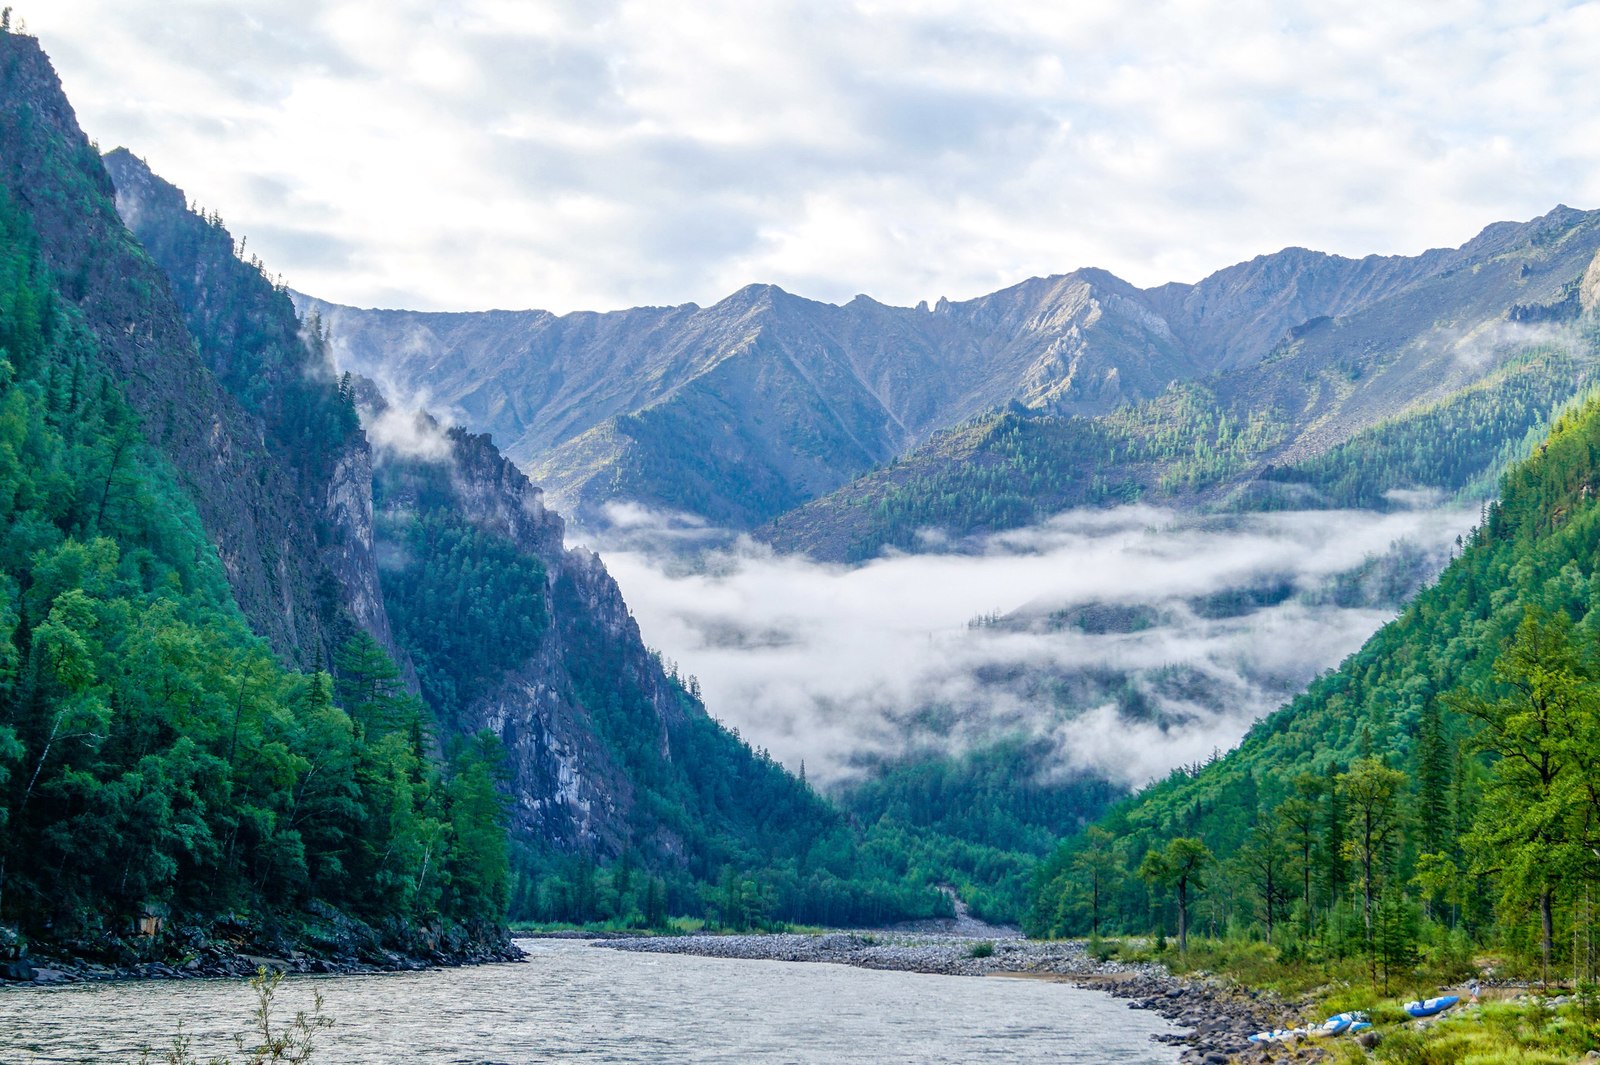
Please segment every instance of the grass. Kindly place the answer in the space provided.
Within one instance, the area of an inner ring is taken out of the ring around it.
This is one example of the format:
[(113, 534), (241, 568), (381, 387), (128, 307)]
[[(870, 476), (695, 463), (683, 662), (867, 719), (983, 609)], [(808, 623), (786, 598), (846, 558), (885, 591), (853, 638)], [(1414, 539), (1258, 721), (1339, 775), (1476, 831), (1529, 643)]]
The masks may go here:
[[(1191, 938), (1188, 953), (1181, 955), (1170, 943), (1166, 950), (1155, 950), (1148, 940), (1103, 939), (1090, 945), (1091, 953), (1101, 960), (1115, 959), (1135, 963), (1159, 962), (1175, 975), (1186, 976), (1218, 975), (1247, 987), (1271, 991), (1284, 998), (1325, 997), (1331, 1013), (1370, 1007), (1377, 996), (1371, 990), (1366, 962), (1362, 958), (1285, 960), (1277, 948), (1256, 940), (1216, 940)], [(1418, 988), (1435, 985), (1446, 974), (1431, 974), (1418, 982)]]
[(1426, 1027), (1402, 1026), (1389, 1029), (1371, 1059), (1396, 1065), (1567, 1065), (1600, 1045), (1600, 1016), (1591, 1005), (1572, 1003), (1551, 1009), (1542, 998), (1527, 1001), (1495, 1003), (1459, 1010)]
[[(1372, 1052), (1346, 1038), (1318, 1043), (1339, 1063), (1375, 1062), (1412, 1065), (1568, 1065), (1600, 1047), (1600, 988), (1588, 987), (1552, 1006), (1550, 997), (1529, 993), (1510, 1001), (1487, 1001), (1480, 1005), (1460, 1006), (1439, 1017), (1418, 1023), (1402, 1010), (1402, 1002), (1439, 995), (1444, 988), (1457, 987), (1478, 968), (1469, 960), (1440, 950), (1410, 974), (1392, 974), (1388, 994), (1373, 986), (1366, 961), (1361, 958), (1333, 959), (1284, 958), (1279, 950), (1259, 941), (1191, 939), (1187, 955), (1180, 957), (1174, 948), (1156, 952), (1146, 940), (1098, 940), (1089, 946), (1094, 956), (1132, 962), (1159, 961), (1176, 975), (1220, 977), (1243, 986), (1271, 991), (1286, 999), (1309, 1002), (1303, 1020), (1310, 1025), (1347, 1010), (1366, 1010), (1381, 1041)], [(1496, 959), (1496, 969), (1504, 971), (1503, 959)]]

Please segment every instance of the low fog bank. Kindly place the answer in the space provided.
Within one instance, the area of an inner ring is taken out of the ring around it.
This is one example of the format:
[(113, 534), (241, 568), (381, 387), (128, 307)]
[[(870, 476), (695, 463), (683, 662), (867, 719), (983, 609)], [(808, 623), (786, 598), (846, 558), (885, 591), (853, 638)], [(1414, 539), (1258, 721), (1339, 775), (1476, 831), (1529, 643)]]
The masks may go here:
[[(895, 555), (852, 568), (776, 554), (764, 546), (630, 507), (623, 535), (594, 538), (650, 643), (700, 681), (708, 711), (824, 786), (847, 780), (875, 760), (922, 749), (954, 753), (1001, 735), (1021, 733), (1050, 740), (1059, 772), (1084, 768), (1132, 787), (1235, 744), (1250, 725), (1356, 649), (1446, 563), (1457, 539), (1477, 518), (1477, 510), (1424, 506), (1394, 512), (1314, 511), (1197, 519), (1160, 508), (1070, 511), (1043, 525), (993, 536), (973, 555)], [(686, 557), (684, 542), (704, 540), (702, 551)]]

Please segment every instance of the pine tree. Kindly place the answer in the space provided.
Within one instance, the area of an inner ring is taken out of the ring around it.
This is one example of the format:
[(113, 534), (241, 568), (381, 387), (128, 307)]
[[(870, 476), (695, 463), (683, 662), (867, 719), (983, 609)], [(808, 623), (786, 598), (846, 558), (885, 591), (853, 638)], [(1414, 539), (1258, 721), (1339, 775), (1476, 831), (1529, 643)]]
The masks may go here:
[(1447, 849), (1451, 825), (1450, 799), (1452, 788), (1453, 755), (1444, 733), (1437, 702), (1430, 697), (1425, 703), (1418, 725), (1416, 753), (1416, 769), (1419, 846), (1424, 853), (1443, 854)]
[(1147, 853), (1138, 872), (1139, 877), (1149, 883), (1172, 887), (1175, 891), (1179, 918), (1179, 954), (1186, 953), (1190, 894), (1191, 890), (1204, 890), (1204, 873), (1214, 859), (1209, 849), (1198, 839), (1179, 837), (1170, 841), (1165, 848)]
[(342, 706), (363, 730), (376, 733), (391, 731), (404, 723), (408, 706), (399, 670), (387, 652), (369, 633), (362, 631), (344, 644), (335, 655), (334, 665), (336, 694)]
[(1345, 836), (1346, 828), (1344, 800), (1337, 782), (1342, 772), (1337, 762), (1328, 765), (1325, 777), (1324, 793), (1326, 798), (1323, 853), (1325, 866), (1323, 872), (1327, 904), (1330, 908), (1341, 899), (1348, 882), (1345, 852)]
[(1314, 908), (1312, 890), (1317, 841), (1321, 833), (1321, 817), (1317, 802), (1325, 786), (1322, 778), (1313, 773), (1301, 773), (1294, 781), (1295, 794), (1280, 804), (1277, 814), (1289, 833), (1298, 852), (1298, 862), (1301, 874), (1304, 930), (1308, 931), (1313, 923)]
[(1573, 828), (1572, 789), (1566, 785), (1582, 764), (1588, 744), (1582, 737), (1596, 696), (1595, 681), (1571, 637), (1571, 623), (1564, 611), (1551, 614), (1529, 606), (1510, 644), (1496, 662), (1496, 677), (1510, 694), (1496, 701), (1462, 692), (1450, 699), (1451, 708), (1480, 722), (1478, 744), (1497, 755), (1491, 785), (1472, 832), (1479, 868), (1498, 872), (1504, 902), (1511, 908), (1536, 899), (1540, 916), (1542, 979), (1547, 982), (1554, 937), (1554, 902), (1557, 885), (1590, 860)]
[(1406, 783), (1404, 774), (1386, 767), (1375, 758), (1356, 759), (1349, 771), (1338, 778), (1339, 791), (1347, 803), (1351, 836), (1345, 844), (1346, 853), (1359, 867), (1364, 919), (1369, 951), (1374, 943), (1374, 902), (1380, 889), (1402, 822), (1399, 799)]

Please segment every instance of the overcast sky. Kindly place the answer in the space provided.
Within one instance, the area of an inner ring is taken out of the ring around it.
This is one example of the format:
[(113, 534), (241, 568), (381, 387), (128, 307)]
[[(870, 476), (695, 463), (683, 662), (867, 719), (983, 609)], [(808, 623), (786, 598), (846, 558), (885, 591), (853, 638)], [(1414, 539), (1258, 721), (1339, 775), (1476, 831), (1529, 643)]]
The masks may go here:
[(1025, 278), (1095, 264), (1143, 285), (1186, 279), (1291, 243), (1354, 255), (1460, 244), (1488, 222), (1600, 204), (1600, 15), (1597, 4), (1388, 2), (1201, 0), (1163, 4), (1046, 0), (992, 2), (613, 2), (317, 0), (18, 0), (17, 11), (54, 59), (86, 130), (105, 148), (125, 144), (225, 221), (295, 287), (341, 303), (426, 308), (541, 307), (558, 311), (715, 300), (754, 280), (835, 302), (863, 291), (891, 304), (974, 296)]

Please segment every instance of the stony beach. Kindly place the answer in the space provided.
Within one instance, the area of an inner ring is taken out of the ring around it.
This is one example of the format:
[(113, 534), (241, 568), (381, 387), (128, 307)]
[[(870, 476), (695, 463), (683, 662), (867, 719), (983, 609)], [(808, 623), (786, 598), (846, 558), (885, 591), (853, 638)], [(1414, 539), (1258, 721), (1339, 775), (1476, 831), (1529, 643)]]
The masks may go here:
[(1081, 941), (1037, 942), (1014, 937), (990, 939), (910, 933), (836, 933), (819, 934), (709, 935), (594, 940), (596, 947), (642, 952), (675, 953), (731, 959), (837, 963), (875, 969), (909, 971), (953, 976), (1052, 979), (1100, 990), (1127, 1001), (1130, 1009), (1152, 1009), (1188, 1032), (1164, 1038), (1184, 1048), (1179, 1059), (1185, 1065), (1217, 1065), (1233, 1061), (1320, 1061), (1328, 1052), (1313, 1041), (1262, 1047), (1247, 1041), (1252, 1033), (1299, 1024), (1310, 1003), (1290, 1002), (1206, 976), (1175, 977), (1159, 964), (1132, 964), (1094, 959)]

